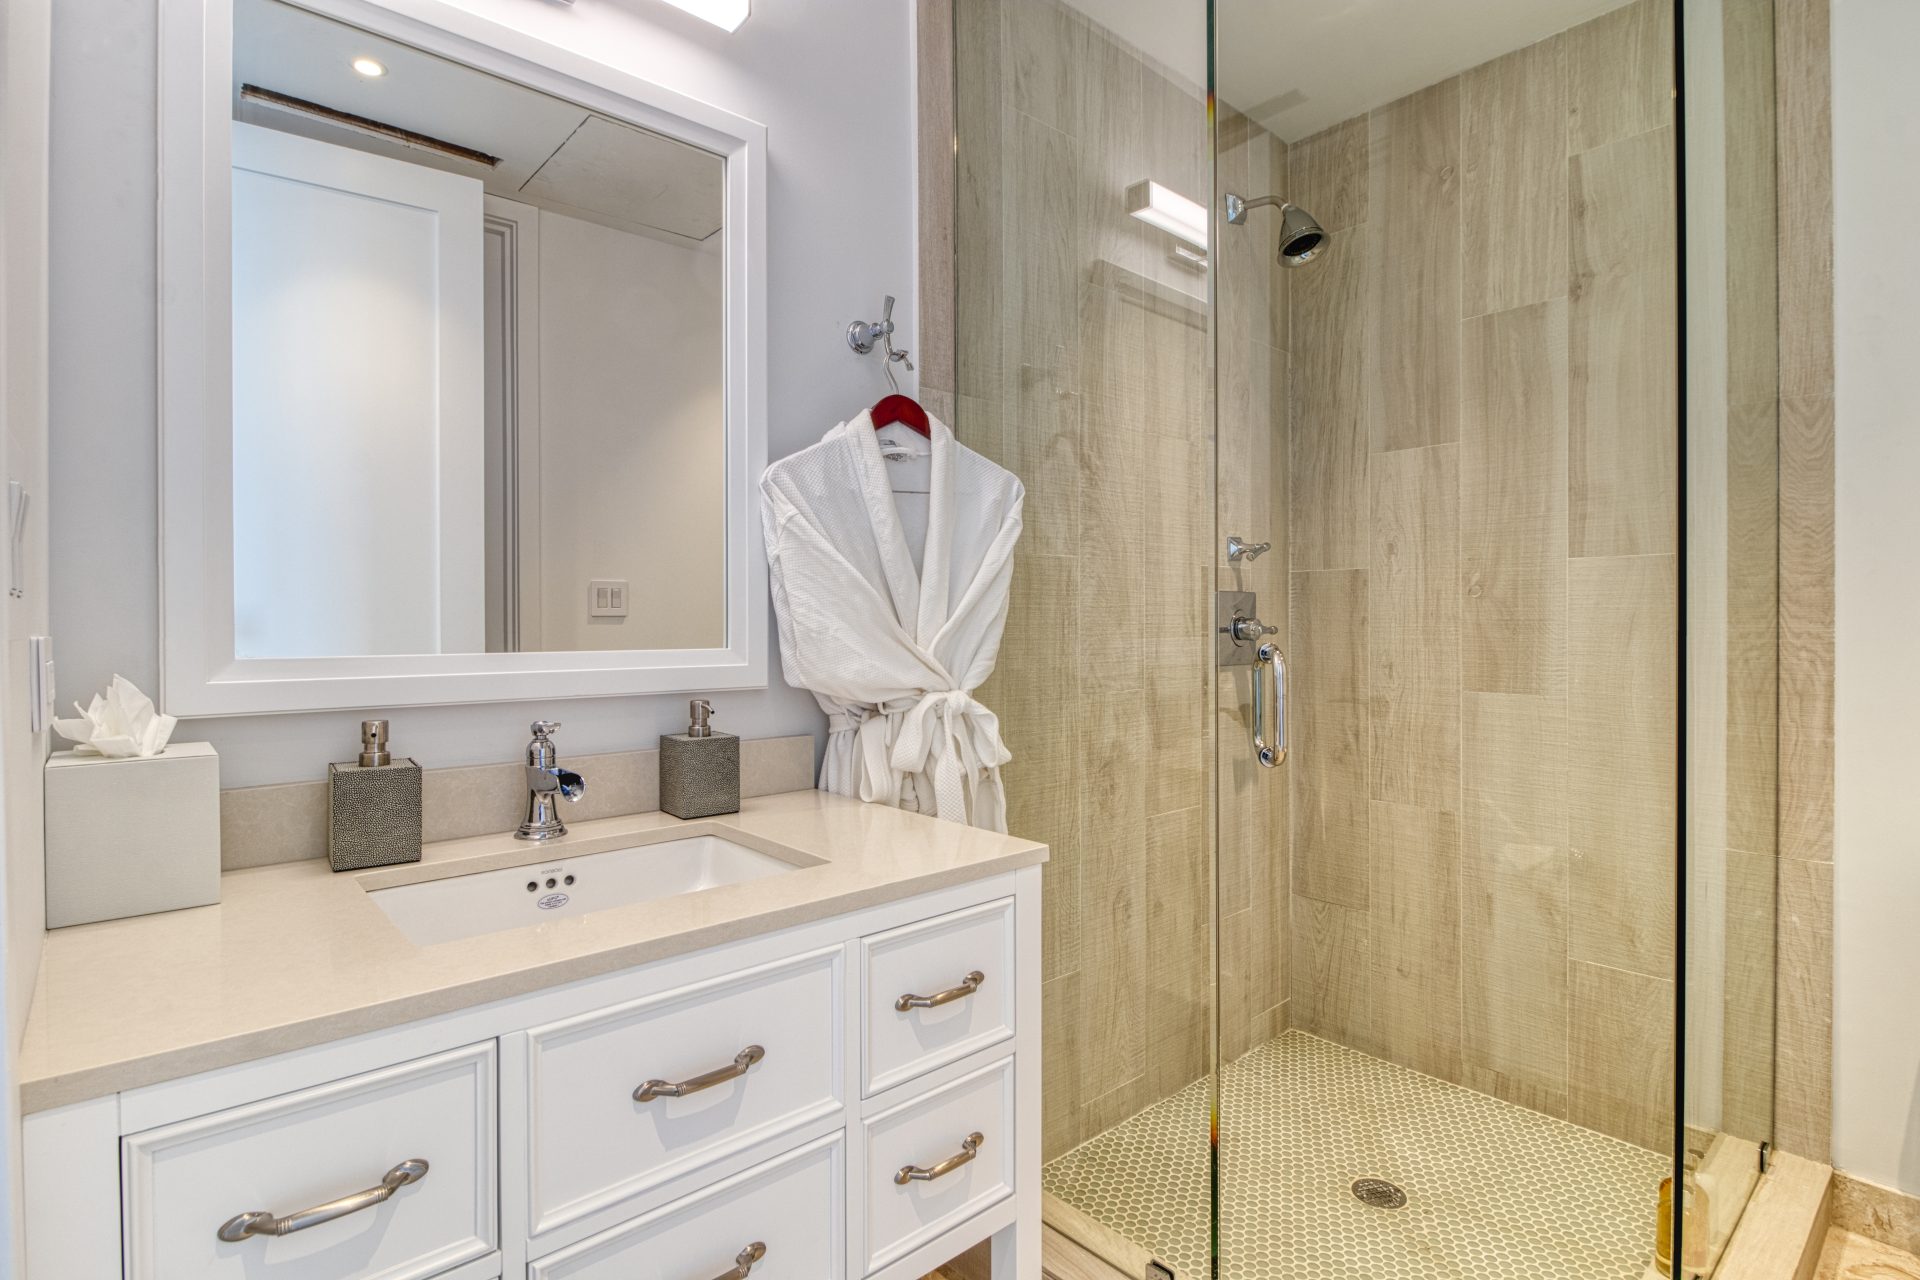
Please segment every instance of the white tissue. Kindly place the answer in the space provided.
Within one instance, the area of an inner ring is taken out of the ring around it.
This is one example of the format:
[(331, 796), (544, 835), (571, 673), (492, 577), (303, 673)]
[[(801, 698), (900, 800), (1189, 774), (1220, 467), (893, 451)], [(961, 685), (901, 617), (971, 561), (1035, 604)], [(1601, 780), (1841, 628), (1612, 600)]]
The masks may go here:
[(151, 699), (123, 677), (116, 675), (104, 696), (96, 694), (87, 708), (74, 705), (81, 718), (52, 720), (53, 730), (76, 744), (75, 752), (117, 758), (157, 756), (166, 746), (178, 722), (175, 717), (158, 713)]

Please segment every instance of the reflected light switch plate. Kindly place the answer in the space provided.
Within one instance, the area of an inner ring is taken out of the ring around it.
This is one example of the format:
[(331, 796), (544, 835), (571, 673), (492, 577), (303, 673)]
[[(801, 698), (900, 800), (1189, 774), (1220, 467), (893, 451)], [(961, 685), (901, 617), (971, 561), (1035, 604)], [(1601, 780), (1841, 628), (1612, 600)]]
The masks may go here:
[(627, 580), (589, 580), (589, 617), (624, 618), (628, 616), (628, 604), (629, 584)]

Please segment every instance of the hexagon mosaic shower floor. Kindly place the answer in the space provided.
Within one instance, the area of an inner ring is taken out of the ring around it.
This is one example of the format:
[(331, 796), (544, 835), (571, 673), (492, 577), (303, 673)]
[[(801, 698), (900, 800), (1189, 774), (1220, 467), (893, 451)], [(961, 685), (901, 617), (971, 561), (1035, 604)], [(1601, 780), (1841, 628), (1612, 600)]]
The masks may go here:
[[(1222, 1276), (1225, 1280), (1640, 1280), (1649, 1260), (1659, 1184), (1670, 1168), (1664, 1156), (1296, 1031), (1289, 1031), (1232, 1063), (1225, 1072)], [(1045, 1166), (1044, 1190), (1178, 1267), (1183, 1278), (1207, 1275), (1207, 1082), (1200, 1081)], [(1360, 1178), (1386, 1178), (1406, 1191), (1407, 1205), (1398, 1209), (1371, 1208), (1355, 1198), (1350, 1185)]]

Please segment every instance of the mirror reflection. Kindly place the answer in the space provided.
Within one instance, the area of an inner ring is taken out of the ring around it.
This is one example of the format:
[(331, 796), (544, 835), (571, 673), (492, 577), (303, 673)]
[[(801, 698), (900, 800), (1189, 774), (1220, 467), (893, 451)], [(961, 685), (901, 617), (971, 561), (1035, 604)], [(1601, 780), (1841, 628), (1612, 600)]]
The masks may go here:
[(724, 159), (700, 148), (276, 0), (235, 0), (232, 255), (234, 642), (238, 658), (708, 648), (725, 645)]

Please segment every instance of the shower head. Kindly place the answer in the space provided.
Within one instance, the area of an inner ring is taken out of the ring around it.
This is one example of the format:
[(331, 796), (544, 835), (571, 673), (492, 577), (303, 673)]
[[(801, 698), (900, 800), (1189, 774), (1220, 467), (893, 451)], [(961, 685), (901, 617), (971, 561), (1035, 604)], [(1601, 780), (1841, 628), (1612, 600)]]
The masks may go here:
[(1304, 266), (1318, 257), (1331, 237), (1313, 216), (1302, 208), (1276, 196), (1263, 196), (1249, 200), (1229, 193), (1225, 198), (1227, 221), (1233, 225), (1243, 224), (1250, 209), (1266, 206), (1278, 206), (1281, 211), (1281, 224), (1278, 245), (1278, 261), (1287, 268)]

